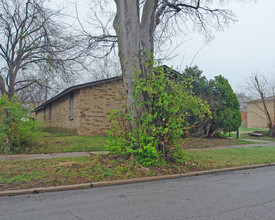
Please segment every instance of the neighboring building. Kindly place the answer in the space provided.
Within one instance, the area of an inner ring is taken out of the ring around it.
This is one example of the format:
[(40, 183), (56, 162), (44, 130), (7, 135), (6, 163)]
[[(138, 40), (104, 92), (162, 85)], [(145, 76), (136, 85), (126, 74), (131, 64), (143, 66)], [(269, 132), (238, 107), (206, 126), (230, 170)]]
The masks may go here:
[(74, 86), (65, 90), (56, 96), (50, 99), (35, 109), (36, 115), (36, 119), (39, 121), (45, 121), (47, 130), (60, 131), (82, 135), (96, 135), (105, 136), (107, 131), (110, 127), (110, 122), (108, 118), (110, 110), (121, 110), (123, 105), (125, 104), (124, 95), (123, 79), (120, 77), (115, 77), (97, 81)]
[[(259, 98), (258, 100), (254, 100), (249, 102), (247, 102), (247, 128), (266, 128), (267, 126), (267, 121), (266, 116), (262, 102)], [(273, 121), (274, 119), (275, 101), (275, 97), (273, 96), (271, 97), (267, 97), (265, 100), (268, 111), (269, 112), (272, 119)]]
[(247, 111), (241, 111), (242, 121), (241, 127), (244, 128), (248, 127), (247, 126)]

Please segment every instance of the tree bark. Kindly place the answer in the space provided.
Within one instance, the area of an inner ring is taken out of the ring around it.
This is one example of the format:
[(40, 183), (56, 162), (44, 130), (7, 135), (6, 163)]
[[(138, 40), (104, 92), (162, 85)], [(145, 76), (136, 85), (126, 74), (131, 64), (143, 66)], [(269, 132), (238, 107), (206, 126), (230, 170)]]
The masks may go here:
[(270, 133), (270, 136), (273, 137), (275, 136), (275, 127), (274, 120), (273, 122), (270, 114), (267, 108), (264, 95), (262, 91), (257, 77), (255, 77), (256, 87), (256, 88), (258, 91), (260, 95), (261, 99), (264, 109), (265, 115), (266, 113), (267, 122), (268, 124), (267, 125), (269, 129)]
[[(115, 0), (117, 8), (116, 16), (114, 22), (114, 26), (117, 36), (118, 45), (119, 49), (119, 54), (125, 89), (126, 90), (127, 106), (127, 112), (130, 113), (138, 124), (140, 117), (144, 111), (144, 106), (136, 106), (132, 95), (133, 89), (133, 71), (140, 71), (144, 77), (146, 75), (146, 71), (144, 67), (146, 62), (148, 62), (150, 58), (150, 54), (153, 54), (153, 44), (154, 22), (154, 13), (156, 9), (158, 0), (146, 1), (144, 8), (143, 14), (140, 24), (139, 4), (139, 0)], [(139, 97), (141, 103), (143, 100), (143, 96)]]

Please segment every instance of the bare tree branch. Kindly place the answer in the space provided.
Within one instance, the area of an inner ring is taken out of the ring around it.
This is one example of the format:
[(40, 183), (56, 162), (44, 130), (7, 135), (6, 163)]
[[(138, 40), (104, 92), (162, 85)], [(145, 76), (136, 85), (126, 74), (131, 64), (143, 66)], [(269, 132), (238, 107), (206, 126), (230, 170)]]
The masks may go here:
[(45, 7), (45, 0), (0, 0), (0, 60), (1, 78), (0, 80), (2, 93), (7, 93), (10, 97), (21, 89), (26, 89), (29, 84), (24, 84), (23, 88), (18, 88), (19, 84), (16, 80), (34, 80), (28, 78), (22, 79), (23, 74), (26, 78), (29, 75), (31, 70), (35, 72), (36, 82), (43, 82), (39, 78), (43, 77), (47, 78), (54, 72), (61, 79), (63, 77), (68, 78), (72, 73), (75, 68), (82, 68), (86, 55), (84, 49), (80, 46), (83, 44), (81, 38), (73, 37), (68, 27), (65, 23), (58, 23), (57, 21), (61, 14), (60, 10), (53, 11)]

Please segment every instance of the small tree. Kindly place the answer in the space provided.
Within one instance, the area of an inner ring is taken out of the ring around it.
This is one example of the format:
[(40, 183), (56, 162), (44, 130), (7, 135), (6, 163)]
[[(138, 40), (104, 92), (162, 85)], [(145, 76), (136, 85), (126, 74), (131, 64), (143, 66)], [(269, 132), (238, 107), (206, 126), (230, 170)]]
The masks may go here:
[(2, 95), (4, 96), (0, 96), (0, 150), (4, 152), (21, 153), (26, 151), (31, 148), (34, 135), (34, 131), (36, 130), (35, 122), (30, 116), (30, 110), (22, 105), (21, 103), (17, 101), (17, 97), (13, 96), (10, 100), (6, 94)]
[(236, 95), (233, 91), (227, 79), (220, 75), (215, 77), (215, 80), (210, 80), (210, 84), (213, 92), (212, 97), (213, 100), (216, 100), (213, 105), (210, 106), (212, 114), (212, 118), (211, 122), (210, 133), (212, 135), (218, 132), (222, 131), (224, 132), (237, 131), (240, 126), (242, 121), (239, 103)]
[[(265, 120), (270, 133), (270, 136), (275, 137), (275, 78), (274, 74), (254, 73), (252, 74), (251, 74), (247, 80), (246, 85), (246, 92), (251, 99), (252, 102), (255, 101), (254, 103), (257, 108), (264, 113), (264, 117), (263, 120)], [(269, 109), (268, 110), (266, 101), (268, 97), (272, 99), (273, 101), (273, 108)], [(262, 105), (257, 105), (257, 99), (261, 100)]]
[(216, 76), (214, 80), (208, 81), (202, 74), (203, 72), (196, 67), (187, 67), (183, 75), (186, 78), (192, 78), (192, 90), (196, 95), (205, 100), (209, 104), (210, 110), (212, 114), (212, 119), (208, 121), (195, 131), (199, 130), (199, 133), (202, 133), (207, 136), (212, 136), (221, 132), (222, 131), (226, 132), (235, 131), (240, 127), (242, 122), (239, 104), (237, 97), (233, 91), (230, 85), (226, 79), (220, 75), (221, 76)]
[[(186, 131), (191, 127), (197, 125), (199, 121), (190, 123), (189, 116), (206, 117), (209, 113), (208, 105), (202, 100), (191, 93), (188, 89), (188, 83), (185, 81), (179, 81), (174, 78), (173, 74), (170, 74), (170, 70), (164, 70), (163, 67), (157, 67), (146, 75), (146, 78), (141, 77), (141, 72), (137, 71), (134, 76), (134, 86), (133, 95), (136, 105), (144, 107), (149, 110), (140, 116), (140, 123), (137, 124), (130, 114), (116, 112), (110, 116), (115, 126), (109, 135), (110, 139), (108, 150), (114, 153), (133, 155), (138, 161), (146, 166), (159, 163), (160, 161), (178, 158), (182, 151), (179, 141)], [(133, 130), (127, 130), (127, 124), (131, 120), (135, 126)], [(141, 94), (146, 98), (141, 102), (139, 98)]]

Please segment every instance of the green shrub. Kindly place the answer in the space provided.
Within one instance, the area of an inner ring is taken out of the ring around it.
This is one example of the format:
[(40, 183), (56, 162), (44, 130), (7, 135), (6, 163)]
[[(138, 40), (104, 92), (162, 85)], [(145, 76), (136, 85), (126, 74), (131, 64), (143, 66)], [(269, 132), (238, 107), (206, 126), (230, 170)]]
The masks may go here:
[[(176, 80), (170, 70), (164, 70), (161, 66), (152, 71), (148, 71), (146, 78), (141, 77), (140, 72), (134, 73), (134, 87), (133, 96), (135, 100), (135, 104), (139, 106), (144, 105), (145, 110), (138, 123), (130, 116), (133, 115), (122, 112), (113, 111), (110, 117), (113, 124), (113, 128), (109, 133), (109, 142), (107, 148), (110, 152), (133, 157), (140, 163), (146, 166), (163, 164), (168, 160), (181, 160), (183, 153), (179, 141), (184, 134), (192, 127), (198, 125), (199, 121), (192, 122), (191, 125), (189, 120), (190, 116), (198, 116), (206, 118), (210, 114), (208, 106), (205, 101), (193, 95), (187, 88), (190, 84), (185, 81), (180, 81)], [(133, 129), (129, 129), (128, 122), (134, 123)], [(144, 96), (144, 101), (140, 102), (138, 97)]]
[(213, 79), (208, 81), (205, 76), (202, 76), (203, 71), (199, 70), (197, 66), (192, 67), (187, 67), (183, 75), (186, 78), (192, 78), (191, 88), (192, 92), (193, 92), (207, 102), (209, 105), (212, 116), (212, 119), (207, 122), (200, 127), (192, 130), (195, 132), (200, 129), (203, 132), (200, 134), (207, 136), (219, 135), (222, 131), (224, 132), (237, 131), (240, 126), (242, 121), (241, 116), (239, 104), (237, 97), (230, 85), (227, 79), (222, 76), (217, 76)]
[(21, 102), (17, 101), (17, 97), (12, 97), (10, 101), (7, 96), (4, 95), (0, 97), (0, 151), (8, 153), (8, 152), (15, 153), (21, 153), (26, 151), (31, 148), (33, 139), (36, 129), (35, 121), (30, 115), (30, 110), (24, 107)]

